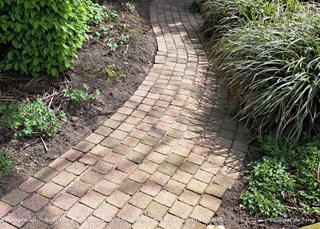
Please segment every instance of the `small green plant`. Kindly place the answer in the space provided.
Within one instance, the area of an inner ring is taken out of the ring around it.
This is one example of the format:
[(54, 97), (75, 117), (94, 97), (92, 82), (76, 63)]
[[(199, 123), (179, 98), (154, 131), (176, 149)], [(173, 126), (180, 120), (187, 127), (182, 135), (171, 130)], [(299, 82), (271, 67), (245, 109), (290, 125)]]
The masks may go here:
[(122, 45), (128, 42), (128, 41), (130, 37), (130, 35), (121, 33), (120, 36), (119, 40), (120, 38), (120, 44)]
[(97, 88), (96, 91), (94, 93), (90, 94), (89, 91), (89, 87), (85, 84), (82, 85), (83, 88), (81, 89), (75, 89), (77, 88), (70, 90), (66, 89), (64, 90), (65, 96), (66, 97), (75, 102), (80, 103), (88, 101), (93, 101), (98, 100), (98, 99), (100, 96), (100, 92)]
[(108, 51), (109, 52), (115, 52), (118, 47), (118, 45), (115, 41), (111, 41), (107, 43)]
[(261, 149), (265, 154), (263, 161), (254, 162), (250, 165), (250, 169), (246, 174), (246, 179), (248, 183), (247, 189), (241, 198), (242, 203), (245, 205), (250, 213), (259, 213), (270, 217), (286, 216), (295, 209), (299, 211), (303, 210), (303, 214), (310, 214), (315, 215), (320, 219), (320, 198), (318, 174), (318, 168), (320, 160), (320, 134), (312, 139), (309, 138), (301, 141), (297, 144), (292, 144), (292, 148), (288, 150), (284, 148), (279, 148), (275, 143), (276, 140), (273, 134), (261, 140)]
[(124, 9), (130, 13), (133, 13), (135, 10), (135, 5), (131, 4), (133, 3), (128, 2), (127, 3), (123, 3), (123, 5), (122, 5)]
[(0, 179), (4, 176), (10, 173), (11, 171), (15, 166), (16, 165), (12, 162), (8, 161), (7, 156), (7, 155), (11, 155), (13, 153), (9, 152), (5, 153), (2, 151), (0, 151)]
[[(32, 134), (41, 134), (50, 137), (54, 136), (60, 128), (59, 121), (54, 111), (46, 107), (41, 100), (37, 100), (37, 101), (27, 104), (21, 102), (8, 105), (0, 102), (0, 125), (8, 129), (13, 131), (16, 137), (23, 137), (28, 136)], [(61, 114), (61, 118), (65, 115)]]
[(123, 77), (125, 76), (122, 72), (120, 68), (114, 64), (109, 64), (105, 69), (105, 71), (107, 75), (108, 78), (112, 78)]
[(118, 19), (118, 15), (116, 11), (114, 10), (107, 9), (105, 15), (106, 19), (109, 21), (113, 22), (117, 22)]

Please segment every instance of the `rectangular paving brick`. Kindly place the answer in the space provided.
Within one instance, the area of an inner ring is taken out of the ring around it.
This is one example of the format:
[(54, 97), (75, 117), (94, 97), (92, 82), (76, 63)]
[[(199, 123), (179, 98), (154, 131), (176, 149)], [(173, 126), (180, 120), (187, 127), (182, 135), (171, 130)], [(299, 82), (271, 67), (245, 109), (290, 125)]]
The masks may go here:
[(112, 170), (105, 176), (105, 180), (106, 179), (116, 184), (120, 184), (127, 176), (127, 174), (118, 170)]
[(110, 137), (108, 137), (104, 139), (100, 144), (109, 148), (113, 148), (121, 142), (119, 141), (121, 140)]
[(82, 181), (88, 184), (94, 185), (98, 183), (105, 178), (104, 177), (101, 173), (100, 173), (91, 170), (91, 171), (86, 172), (84, 175), (84, 176), (81, 177), (81, 181)]
[(133, 195), (138, 189), (139, 191), (139, 189), (141, 185), (140, 183), (134, 181), (127, 178), (127, 179), (124, 180), (120, 185), (118, 189), (119, 190), (130, 195)]
[(60, 157), (56, 159), (51, 163), (50, 162), (49, 167), (54, 169), (57, 170), (61, 171), (63, 170), (71, 164), (71, 162), (61, 157)]
[(197, 204), (201, 197), (201, 194), (198, 194), (194, 192), (188, 190), (184, 190), (184, 191), (179, 198), (179, 200), (192, 206), (198, 205)]
[(160, 164), (165, 160), (166, 156), (162, 154), (156, 152), (152, 152), (148, 154), (147, 159), (155, 163)]
[(106, 196), (110, 195), (117, 187), (117, 185), (109, 181), (105, 180), (101, 181), (94, 187), (94, 190)]
[(49, 199), (42, 196), (38, 194), (34, 194), (32, 197), (23, 202), (22, 206), (23, 206), (28, 209), (34, 212), (37, 212), (44, 206), (49, 202)]
[(120, 122), (112, 119), (108, 119), (103, 125), (110, 128), (115, 129), (122, 123)]
[(182, 226), (185, 221), (182, 219), (170, 214), (166, 214), (163, 219), (160, 223), (159, 226), (163, 228), (173, 229), (178, 228), (182, 228)]
[(93, 170), (101, 174), (107, 174), (112, 168), (113, 170), (114, 165), (108, 162), (104, 161), (100, 161), (98, 162), (94, 165)]
[(152, 197), (142, 192), (136, 192), (132, 197), (129, 202), (131, 204), (134, 206), (139, 207), (137, 208), (145, 209), (149, 204), (152, 200)]
[(97, 144), (101, 142), (105, 137), (102, 135), (95, 133), (91, 133), (90, 135), (85, 138), (85, 140), (94, 144)]
[(66, 214), (67, 217), (77, 222), (82, 223), (84, 222), (93, 211), (92, 209), (82, 204), (78, 203), (76, 203)]
[(112, 205), (108, 203), (104, 202), (93, 212), (94, 217), (95, 216), (101, 219), (106, 222), (110, 222), (112, 219), (117, 213), (119, 209)]
[(102, 157), (109, 153), (111, 150), (110, 148), (100, 145), (98, 145), (96, 146), (89, 152), (96, 155), (100, 157)]
[(171, 193), (164, 190), (161, 190), (154, 199), (156, 201), (159, 203), (160, 203), (168, 207), (171, 207), (174, 202), (177, 198), (177, 196), (176, 195)]
[(202, 206), (207, 208), (215, 212), (217, 212), (222, 202), (221, 199), (215, 197), (207, 194), (205, 194), (202, 198), (200, 202), (200, 206), (201, 204)]
[(52, 179), (53, 182), (60, 185), (65, 187), (66, 186), (76, 178), (77, 177), (73, 174), (66, 171), (61, 171), (63, 172), (60, 172), (57, 176)]
[(201, 194), (203, 193), (207, 186), (207, 184), (203, 182), (199, 181), (195, 179), (193, 179), (188, 183), (187, 188), (188, 189), (194, 192)]
[(92, 190), (85, 194), (80, 200), (80, 202), (89, 207), (93, 209), (96, 209), (106, 198), (105, 196), (99, 193)]
[(53, 201), (53, 204), (58, 207), (64, 210), (67, 210), (71, 208), (79, 199), (80, 198), (76, 196), (69, 193), (62, 193), (60, 196)]
[(61, 157), (73, 162), (74, 161), (78, 159), (82, 154), (83, 153), (79, 151), (74, 149), (71, 149), (69, 150), (62, 155)]
[(15, 189), (14, 189), (3, 197), (1, 200), (12, 206), (16, 206), (17, 205), (29, 196), (29, 193), (26, 192), (17, 188)]
[(96, 155), (91, 153), (88, 153), (86, 154), (78, 160), (80, 161), (78, 162), (81, 162), (87, 165), (94, 165), (100, 158), (100, 157)]
[(20, 228), (21, 227), (25, 224), (31, 219), (34, 214), (33, 212), (23, 207), (19, 207), (7, 215), (6, 219), (5, 220), (15, 226)]
[(59, 219), (64, 213), (64, 211), (60, 209), (59, 208), (52, 205), (48, 205), (41, 211), (37, 217), (39, 219), (49, 224), (53, 224), (57, 222)]
[(121, 209), (121, 208), (125, 207), (124, 206), (129, 200), (131, 196), (121, 191), (117, 190), (116, 190), (107, 198), (107, 202)]
[(139, 217), (142, 214), (142, 210), (130, 204), (126, 204), (118, 213), (117, 216), (122, 219), (128, 221), (130, 223), (134, 223)]
[(72, 186), (67, 189), (67, 192), (74, 195), (78, 197), (82, 197), (83, 196), (91, 189), (91, 185), (88, 184), (81, 181), (76, 181)]
[(43, 196), (48, 198), (52, 198), (57, 194), (63, 189), (63, 187), (59, 185), (52, 182), (48, 182), (50, 183), (47, 183), (39, 189), (38, 190), (37, 192)]
[(134, 172), (129, 175), (129, 178), (139, 183), (143, 183), (142, 184), (146, 182), (149, 178), (150, 175), (147, 173), (141, 170), (137, 169)]
[(145, 154), (141, 153), (134, 150), (133, 151), (129, 153), (129, 154), (125, 157), (129, 160), (137, 164), (139, 164), (148, 156)]
[(199, 166), (193, 163), (186, 161), (185, 161), (181, 164), (180, 169), (180, 170), (193, 174), (194, 174), (198, 171), (199, 167)]
[(83, 152), (87, 152), (96, 145), (92, 143), (87, 141), (83, 141), (79, 142), (75, 147), (72, 147), (76, 150)]
[(157, 170), (160, 172), (170, 176), (173, 176), (174, 174), (178, 169), (178, 167), (172, 164), (165, 162), (163, 162), (158, 168)]
[(12, 207), (6, 203), (2, 201), (0, 201), (0, 218), (1, 218), (6, 215), (6, 214), (12, 210)]
[(120, 154), (124, 156), (125, 156), (132, 150), (131, 147), (121, 144), (120, 144), (116, 146), (115, 146), (112, 151), (115, 153)]
[(137, 165), (134, 163), (126, 159), (123, 160), (115, 167), (119, 170), (127, 174), (128, 174), (132, 172), (136, 169)]
[(128, 134), (128, 132), (117, 129), (118, 130), (114, 130), (110, 135), (110, 137), (112, 137), (116, 139), (123, 140)]
[(87, 168), (88, 167), (84, 164), (79, 162), (73, 162), (71, 165), (66, 168), (66, 172), (67, 171), (76, 175), (79, 175), (84, 172)]
[(150, 178), (150, 181), (154, 181), (153, 182), (158, 184), (162, 186), (163, 186), (167, 183), (170, 178), (171, 177), (167, 175), (157, 171), (158, 172), (153, 173)]
[(192, 218), (198, 221), (202, 222), (206, 224), (210, 224), (209, 223), (214, 215), (215, 213), (212, 211), (208, 209), (204, 208), (201, 206), (196, 206), (190, 216)]
[(147, 208), (145, 214), (153, 219), (158, 220), (160, 221), (164, 216), (167, 212), (169, 208), (161, 204), (154, 201), (152, 201)]
[(175, 180), (171, 179), (170, 179), (164, 188), (167, 191), (177, 195), (180, 195), (181, 193), (185, 188), (185, 184), (183, 184)]
[(42, 183), (42, 181), (32, 177), (29, 178), (20, 185), (19, 188), (23, 191), (30, 193), (35, 191), (41, 187), (44, 183), (43, 181)]

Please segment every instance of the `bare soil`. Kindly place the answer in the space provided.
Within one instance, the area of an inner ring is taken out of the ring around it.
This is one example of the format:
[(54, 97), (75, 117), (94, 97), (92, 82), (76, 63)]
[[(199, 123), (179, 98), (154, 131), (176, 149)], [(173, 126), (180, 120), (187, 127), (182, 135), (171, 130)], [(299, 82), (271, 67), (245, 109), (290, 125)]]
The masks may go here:
[[(149, 6), (150, 0), (130, 0), (135, 6), (135, 11), (131, 13), (125, 10), (121, 5), (123, 1), (113, 0), (106, 3), (108, 9), (115, 9), (118, 14), (118, 22), (112, 23), (113, 27), (110, 36), (100, 39), (96, 38), (85, 43), (79, 52), (73, 68), (57, 78), (50, 78), (45, 75), (32, 79), (16, 75), (1, 78), (0, 87), (4, 100), (18, 101), (27, 101), (37, 98), (50, 98), (46, 100), (55, 110), (60, 109), (66, 113), (68, 121), (62, 125), (57, 135), (50, 139), (44, 139), (45, 146), (39, 136), (17, 139), (6, 133), (0, 133), (0, 150), (11, 150), (15, 153), (11, 158), (17, 166), (11, 173), (0, 180), (0, 198), (15, 188), (30, 176), (40, 170), (91, 133), (121, 106), (135, 91), (142, 82), (153, 64), (156, 48), (156, 43), (149, 19)], [(92, 103), (78, 103), (67, 101), (61, 96), (64, 88), (81, 88), (85, 82), (93, 93), (98, 88), (101, 93), (100, 98)], [(129, 40), (117, 48), (115, 52), (108, 52), (107, 44), (112, 38), (119, 39), (121, 33), (129, 35)], [(110, 74), (111, 65), (116, 65), (115, 75)], [(110, 21), (104, 26), (110, 26)]]

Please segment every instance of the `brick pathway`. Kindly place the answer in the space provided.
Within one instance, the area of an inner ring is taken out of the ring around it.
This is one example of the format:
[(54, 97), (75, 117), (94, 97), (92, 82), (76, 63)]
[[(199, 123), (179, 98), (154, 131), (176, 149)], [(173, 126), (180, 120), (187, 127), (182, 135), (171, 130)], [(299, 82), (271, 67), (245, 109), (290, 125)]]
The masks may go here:
[(221, 198), (227, 189), (231, 188), (241, 168), (246, 149), (246, 131), (238, 122), (227, 115), (224, 109), (226, 104), (227, 94), (217, 79), (209, 76), (207, 59), (199, 43), (200, 32), (199, 27), (200, 17), (187, 13), (186, 9), (191, 1), (180, 0), (154, 0), (151, 5), (151, 21), (158, 44), (158, 50), (153, 67), (142, 84), (131, 98), (109, 119), (93, 133), (84, 140), (1, 199), (0, 204), (0, 228), (95, 228), (144, 228), (205, 228), (215, 214), (221, 204)]

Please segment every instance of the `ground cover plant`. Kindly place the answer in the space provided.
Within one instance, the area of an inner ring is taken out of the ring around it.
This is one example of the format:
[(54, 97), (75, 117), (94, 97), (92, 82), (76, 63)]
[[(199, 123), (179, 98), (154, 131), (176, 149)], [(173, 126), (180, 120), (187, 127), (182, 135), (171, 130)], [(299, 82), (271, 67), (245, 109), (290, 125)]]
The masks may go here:
[(242, 202), (247, 208), (250, 213), (257, 213), (271, 217), (287, 217), (289, 213), (299, 213), (312, 219), (320, 219), (320, 194), (319, 190), (320, 182), (319, 177), (320, 147), (320, 135), (316, 136), (312, 139), (305, 139), (296, 144), (289, 150), (277, 147), (275, 143), (275, 137), (270, 135), (261, 140), (261, 149), (264, 155), (262, 160), (251, 164), (247, 173), (246, 179), (248, 183), (246, 190), (241, 198)]

